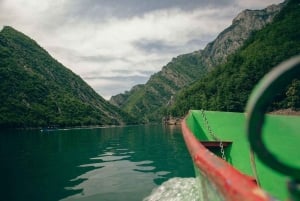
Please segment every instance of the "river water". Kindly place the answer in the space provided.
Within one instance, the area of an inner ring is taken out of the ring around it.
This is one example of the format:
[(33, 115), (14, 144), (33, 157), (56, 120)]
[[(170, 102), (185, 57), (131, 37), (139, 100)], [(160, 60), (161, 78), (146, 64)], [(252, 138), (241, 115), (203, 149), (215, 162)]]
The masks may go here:
[[(0, 175), (1, 181), (0, 200), (24, 200), (37, 201), (70, 200), (91, 201), (95, 200), (106, 201), (119, 201), (127, 200), (131, 201), (148, 200), (191, 200), (186, 194), (196, 199), (196, 195), (191, 195), (195, 190), (195, 184), (194, 173), (191, 159), (188, 153), (182, 137), (180, 127), (157, 125), (142, 125), (138, 126), (61, 130), (42, 132), (38, 130), (22, 131), (0, 130)], [(185, 196), (185, 199), (179, 196)]]

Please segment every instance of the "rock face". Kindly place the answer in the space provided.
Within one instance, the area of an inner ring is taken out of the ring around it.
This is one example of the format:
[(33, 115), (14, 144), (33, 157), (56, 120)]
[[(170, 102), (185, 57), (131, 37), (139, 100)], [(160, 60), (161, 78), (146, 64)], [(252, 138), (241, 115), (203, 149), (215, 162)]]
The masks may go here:
[(219, 34), (217, 38), (206, 46), (203, 50), (196, 51), (192, 53), (181, 55), (175, 58), (165, 66), (163, 67), (161, 71), (151, 76), (148, 82), (144, 85), (142, 85), (136, 89), (136, 87), (124, 94), (119, 94), (111, 98), (110, 102), (114, 104), (130, 114), (142, 119), (146, 122), (153, 121), (158, 121), (162, 118), (163, 108), (166, 104), (170, 102), (171, 97), (184, 87), (190, 84), (203, 76), (213, 67), (226, 61), (227, 56), (233, 53), (244, 44), (244, 43), (254, 31), (261, 29), (271, 22), (276, 15), (280, 11), (284, 4), (270, 6), (262, 10), (246, 10), (240, 13), (237, 17), (233, 19), (232, 25)]
[(231, 54), (235, 52), (238, 48), (242, 46), (245, 40), (247, 40), (254, 31), (262, 29), (266, 24), (270, 23), (283, 6), (283, 3), (278, 5), (272, 5), (262, 10), (246, 10), (242, 12), (236, 17), (232, 20), (232, 25), (219, 34), (217, 38), (212, 42), (208, 44), (204, 50), (199, 53), (203, 55), (204, 62), (209, 69), (210, 68), (226, 61), (226, 57)]
[[(205, 76), (186, 87), (176, 94), (170, 107), (166, 108), (167, 114), (177, 117), (186, 115), (190, 109), (202, 109), (214, 111), (244, 112), (250, 96), (261, 79), (279, 64), (299, 54), (300, 50), (300, 9), (299, 0), (289, 0), (272, 22), (254, 34), (236, 51), (228, 57), (225, 62), (212, 68)], [(294, 110), (300, 110), (300, 74), (296, 74), (294, 80), (288, 80), (284, 89), (276, 91), (276, 97), (268, 106), (268, 111), (273, 111), (291, 108)]]

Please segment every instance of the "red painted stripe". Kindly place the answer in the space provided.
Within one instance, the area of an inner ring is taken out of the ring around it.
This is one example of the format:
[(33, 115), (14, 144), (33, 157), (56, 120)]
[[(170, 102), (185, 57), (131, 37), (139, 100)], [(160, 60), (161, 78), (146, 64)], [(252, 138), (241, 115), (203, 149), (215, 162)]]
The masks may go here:
[(184, 139), (195, 165), (199, 168), (200, 172), (207, 176), (209, 180), (213, 182), (217, 188), (227, 201), (269, 201), (274, 200), (269, 195), (259, 188), (252, 178), (240, 172), (228, 163), (211, 152), (202, 145), (189, 129), (186, 124), (186, 120), (184, 119), (181, 124), (182, 131)]

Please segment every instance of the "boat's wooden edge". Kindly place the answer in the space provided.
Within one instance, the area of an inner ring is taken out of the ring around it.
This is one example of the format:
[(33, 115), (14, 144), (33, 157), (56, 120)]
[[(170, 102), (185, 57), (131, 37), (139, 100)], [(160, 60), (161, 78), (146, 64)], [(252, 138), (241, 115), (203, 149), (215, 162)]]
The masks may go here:
[(216, 147), (220, 147), (220, 143), (222, 142), (223, 146), (226, 147), (227, 147), (232, 144), (232, 141), (204, 141), (202, 140), (200, 141), (202, 145), (203, 145), (207, 148), (211, 148), (209, 147), (213, 148)]
[(188, 127), (186, 123), (186, 118), (181, 123), (182, 133), (186, 144), (194, 163), (199, 169), (210, 181), (214, 182), (215, 185), (222, 194), (227, 201), (270, 201), (274, 199), (264, 191), (254, 182), (252, 178), (240, 172), (228, 163), (222, 159), (215, 155), (207, 149), (201, 143), (193, 134)]

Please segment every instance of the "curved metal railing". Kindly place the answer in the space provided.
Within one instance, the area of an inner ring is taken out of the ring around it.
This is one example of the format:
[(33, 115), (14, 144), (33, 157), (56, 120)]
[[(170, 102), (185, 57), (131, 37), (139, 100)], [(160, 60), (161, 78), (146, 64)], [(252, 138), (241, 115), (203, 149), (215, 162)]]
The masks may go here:
[(291, 195), (291, 200), (300, 200), (300, 169), (296, 167), (291, 166), (281, 161), (272, 153), (268, 149), (265, 145), (263, 141), (262, 134), (262, 130), (264, 122), (264, 115), (268, 107), (272, 102), (278, 92), (282, 91), (288, 85), (292, 79), (299, 77), (300, 73), (300, 56), (296, 56), (282, 63), (276, 67), (261, 80), (255, 89), (252, 93), (247, 104), (246, 110), (247, 112), (247, 128), (248, 137), (251, 147), (263, 163), (275, 170), (290, 177), (293, 180), (289, 182), (289, 188)]

